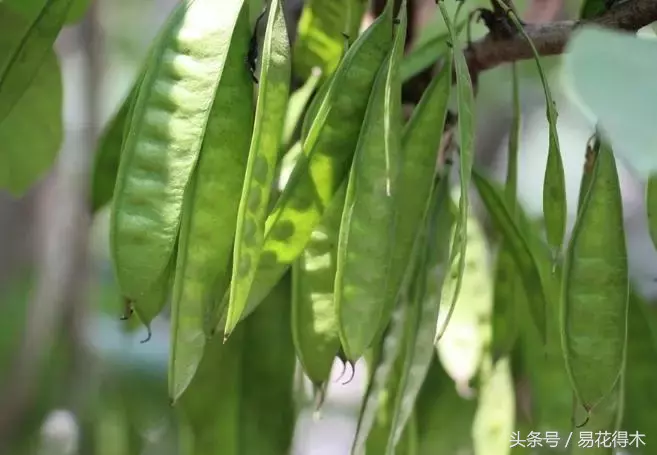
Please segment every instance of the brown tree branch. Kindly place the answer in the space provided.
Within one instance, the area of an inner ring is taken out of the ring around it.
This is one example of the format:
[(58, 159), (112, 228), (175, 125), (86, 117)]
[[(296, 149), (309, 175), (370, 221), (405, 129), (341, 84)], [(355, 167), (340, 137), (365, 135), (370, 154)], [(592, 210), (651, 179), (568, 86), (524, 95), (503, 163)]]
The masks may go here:
[[(587, 21), (562, 21), (539, 25), (535, 24), (526, 24), (525, 30), (533, 42), (539, 54), (543, 56), (557, 55), (563, 52), (565, 46), (573, 30), (581, 25), (594, 24), (608, 28), (630, 31), (635, 31), (657, 20), (657, 0), (635, 0), (620, 4), (598, 18)], [(525, 38), (519, 34), (507, 39), (503, 39), (489, 35), (472, 43), (465, 51), (466, 58), (472, 75), (476, 77), (478, 73), (506, 63), (533, 58), (532, 50)]]

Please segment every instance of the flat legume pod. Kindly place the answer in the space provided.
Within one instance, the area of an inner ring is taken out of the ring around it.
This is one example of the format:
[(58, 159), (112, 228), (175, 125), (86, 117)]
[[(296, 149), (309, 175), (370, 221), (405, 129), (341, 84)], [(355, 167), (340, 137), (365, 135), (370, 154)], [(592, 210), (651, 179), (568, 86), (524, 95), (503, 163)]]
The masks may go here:
[(588, 193), (585, 197), (568, 246), (563, 272), (561, 310), (561, 336), (567, 370), (579, 403), (588, 411), (610, 394), (620, 377), (624, 361), (626, 345), (629, 282), (626, 244), (623, 221), (621, 194), (614, 156), (609, 145), (603, 142), (595, 163)]
[(289, 42), (281, 0), (273, 0), (269, 5), (269, 13), (263, 48), (258, 96), (253, 133), (239, 208), (236, 229), (228, 313), (226, 321), (224, 336), (228, 336), (238, 323), (246, 306), (249, 294), (257, 269), (264, 241), (265, 226), (277, 163), (289, 92), (290, 74), (290, 55)]
[(160, 275), (169, 262), (178, 234), (184, 195), (201, 147), (216, 89), (224, 67), (233, 31), (243, 0), (191, 0), (175, 10), (166, 23), (161, 39), (153, 50), (142, 84), (139, 90), (129, 130), (122, 149), (110, 220), (110, 236), (113, 262), (119, 285), (124, 296), (131, 299), (138, 299)]
[(448, 51), (443, 68), (427, 88), (402, 133), (402, 152), (404, 156), (404, 164), (401, 169), (395, 200), (395, 227), (392, 263), (388, 280), (388, 298), (380, 326), (381, 331), (385, 327), (409, 269), (413, 243), (425, 212), (425, 207), (430, 196), (436, 167), (437, 154), (440, 147), (447, 116), (447, 110), (451, 92), (452, 56)]
[(401, 83), (398, 72), (398, 64), (403, 54), (406, 25), (405, 8), (396, 29), (393, 47), (376, 78), (365, 115), (349, 178), (339, 237), (335, 291), (336, 310), (338, 315), (340, 338), (349, 360), (356, 361), (370, 345), (379, 331), (388, 298), (387, 285), (393, 257), (393, 249), (395, 221), (395, 202), (401, 158)]
[(322, 221), (315, 230), (303, 254), (292, 267), (293, 293), (292, 316), (292, 331), (297, 355), (308, 377), (317, 388), (328, 380), (335, 356), (340, 346), (334, 300), (334, 280), (336, 267), (338, 235), (346, 190), (346, 184), (337, 194)]
[(206, 314), (216, 293), (227, 290), (238, 207), (243, 185), (254, 118), (252, 78), (244, 62), (248, 52), (251, 32), (249, 24), (247, 6), (243, 6), (234, 29), (225, 65), (210, 114), (198, 162), (191, 181), (187, 188), (179, 239), (180, 245), (176, 269), (172, 307), (172, 341), (170, 365), (170, 394), (174, 401), (188, 384), (202, 355), (205, 341), (204, 323)]

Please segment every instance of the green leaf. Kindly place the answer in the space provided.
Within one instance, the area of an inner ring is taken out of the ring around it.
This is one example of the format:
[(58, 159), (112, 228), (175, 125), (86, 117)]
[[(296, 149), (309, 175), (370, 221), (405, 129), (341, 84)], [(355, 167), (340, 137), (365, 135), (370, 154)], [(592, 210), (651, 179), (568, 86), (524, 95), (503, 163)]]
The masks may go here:
[(0, 67), (0, 123), (4, 121), (20, 101), (44, 62), (47, 55), (51, 50), (64, 21), (65, 16), (70, 6), (71, 0), (49, 0), (30, 24), (30, 26), (19, 35), (10, 34), (3, 46), (5, 50)]
[(657, 154), (650, 152), (657, 149), (657, 131), (653, 121), (657, 116), (657, 93), (654, 89), (654, 76), (657, 72), (657, 40), (640, 38), (627, 33), (612, 31), (593, 26), (581, 26), (573, 33), (563, 58), (564, 79), (571, 95), (598, 125), (610, 142), (616, 155), (630, 165), (638, 176), (646, 179), (657, 170)]
[(486, 359), (480, 379), (481, 384), (478, 393), (478, 404), (473, 426), (474, 446), (476, 455), (508, 455), (511, 451), (509, 438), (512, 432), (516, 430), (515, 411), (516, 406), (514, 382), (511, 372), (511, 363), (509, 357), (503, 357), (493, 365), (490, 358)]
[[(60, 69), (56, 55), (49, 42), (46, 48), (39, 48), (27, 58), (19, 49), (31, 48), (34, 42), (32, 38), (27, 48), (21, 45), (26, 37), (34, 36), (29, 33), (30, 24), (18, 15), (10, 11), (6, 5), (0, 5), (0, 96), (0, 110), (5, 118), (0, 123), (0, 143), (2, 147), (0, 154), (0, 188), (6, 189), (16, 196), (23, 195), (53, 165), (63, 138), (62, 105), (63, 92)], [(22, 56), (26, 59), (19, 64), (11, 64), (12, 59)], [(24, 83), (29, 79), (29, 84)]]

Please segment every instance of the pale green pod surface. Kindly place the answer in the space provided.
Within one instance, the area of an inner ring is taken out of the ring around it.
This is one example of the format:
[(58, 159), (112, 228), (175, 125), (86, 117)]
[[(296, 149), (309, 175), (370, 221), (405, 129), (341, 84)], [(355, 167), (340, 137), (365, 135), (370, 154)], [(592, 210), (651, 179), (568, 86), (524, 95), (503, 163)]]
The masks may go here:
[(629, 281), (628, 276), (628, 264), (620, 189), (614, 155), (609, 146), (603, 142), (595, 163), (589, 191), (583, 203), (569, 243), (563, 269), (561, 319), (562, 342), (567, 369), (578, 401), (587, 410), (594, 408), (600, 400), (608, 396), (619, 380), (624, 361), (626, 341)]
[(395, 220), (395, 202), (401, 158), (401, 83), (398, 70), (398, 64), (403, 53), (406, 29), (406, 9), (402, 8), (392, 50), (383, 65), (374, 83), (356, 150), (347, 188), (347, 192), (339, 237), (337, 270), (335, 280), (335, 296), (341, 342), (347, 356), (351, 361), (356, 361), (370, 345), (382, 326), (388, 323), (382, 319), (387, 305), (387, 298), (395, 298), (387, 294), (388, 273), (392, 264)]
[(459, 155), (459, 179), (460, 185), (459, 214), (452, 244), (459, 248), (453, 248), (451, 260), (458, 258), (458, 267), (452, 300), (445, 319), (445, 324), (437, 337), (441, 337), (448, 323), (453, 312), (462, 286), (466, 265), (467, 236), (468, 230), (467, 225), (469, 217), (469, 190), (474, 157), (474, 144), (475, 122), (474, 96), (472, 83), (467, 62), (459, 41), (458, 34), (454, 27), (443, 2), (438, 2), (441, 14), (449, 32), (452, 44), (456, 82), (456, 97), (458, 109), (458, 134), (460, 150)]
[[(285, 188), (266, 222), (266, 237), (256, 276), (243, 317), (252, 312), (269, 293), (288, 268), (303, 250), (315, 227), (320, 222), (326, 208), (347, 176), (374, 79), (381, 64), (390, 48), (392, 37), (391, 29), (392, 17), (391, 9), (387, 8), (385, 12), (363, 33), (349, 49), (331, 79), (303, 142), (303, 154), (299, 159)], [(213, 314), (212, 326), (221, 332), (226, 319), (227, 294), (218, 304)], [(320, 88), (319, 97), (325, 90)]]
[(511, 453), (510, 435), (516, 430), (515, 401), (515, 386), (511, 370), (511, 359), (507, 356), (501, 358), (493, 364), (491, 356), (487, 356), (481, 372), (478, 394), (478, 403), (473, 425), (474, 455), (507, 455)]
[(138, 299), (161, 274), (169, 261), (178, 235), (185, 189), (196, 164), (216, 90), (225, 64), (232, 35), (243, 1), (195, 0), (175, 9), (165, 25), (161, 38), (153, 50), (136, 100), (129, 130), (122, 148), (110, 220), (110, 237), (113, 263), (121, 291), (126, 298)]
[(307, 376), (317, 387), (326, 382), (329, 378), (334, 359), (340, 347), (334, 298), (334, 280), (336, 268), (338, 235), (346, 191), (346, 184), (336, 195), (331, 205), (327, 210), (322, 221), (316, 228), (309, 242), (301, 256), (292, 266), (293, 293), (292, 314), (292, 333), (297, 355)]
[(251, 31), (249, 26), (247, 6), (243, 6), (234, 29), (225, 65), (210, 114), (198, 162), (191, 181), (187, 188), (180, 234), (180, 246), (176, 268), (176, 278), (172, 309), (172, 338), (170, 374), (170, 397), (175, 400), (183, 391), (193, 376), (196, 367), (202, 356), (205, 337), (204, 326), (206, 316), (217, 292), (223, 293), (227, 288), (239, 202), (245, 175), (254, 116), (253, 107), (253, 84), (247, 67), (244, 63), (248, 52)]
[(402, 149), (405, 161), (401, 168), (395, 198), (395, 229), (393, 241), (393, 257), (388, 280), (388, 302), (382, 320), (382, 327), (386, 323), (408, 271), (413, 246), (432, 188), (438, 153), (447, 116), (447, 110), (451, 92), (452, 57), (449, 52), (445, 65), (427, 88), (402, 132)]
[[(470, 382), (476, 374), (492, 336), (491, 322), (493, 307), (493, 292), (492, 269), (489, 263), (487, 244), (483, 229), (474, 215), (470, 214), (468, 225), (466, 257), (461, 260), (466, 264), (462, 277), (463, 287), (454, 305), (453, 297), (459, 278), (459, 264), (453, 264), (443, 286), (438, 323), (438, 327), (445, 327), (449, 309), (453, 308), (453, 314), (436, 346), (439, 358), (443, 366), (460, 390), (468, 390)], [(452, 241), (451, 246), (452, 254), (455, 247)]]
[(418, 455), (457, 454), (472, 454), (474, 449), (472, 434), (472, 427), (476, 411), (477, 401), (459, 396), (452, 381), (442, 368), (438, 359), (434, 356), (417, 401), (416, 411), (418, 426)]
[(657, 175), (656, 175), (649, 178), (646, 189), (646, 203), (648, 224), (650, 237), (654, 245), (657, 247)]
[(255, 121), (242, 193), (238, 211), (228, 312), (224, 337), (228, 336), (240, 320), (246, 306), (249, 294), (257, 269), (264, 240), (265, 227), (274, 176), (276, 169), (289, 92), (290, 74), (290, 53), (289, 42), (281, 0), (273, 0), (269, 7), (269, 13), (262, 54), (262, 63), (260, 72), (258, 97), (255, 116)]
[(46, 54), (50, 51), (64, 23), (73, 0), (48, 0), (42, 7), (40, 12), (35, 16), (33, 21), (23, 37), (12, 50), (6, 53), (12, 55), (0, 70), (0, 122), (4, 121), (29, 87), (45, 59)]
[(320, 67), (325, 77), (334, 71), (338, 64), (343, 50), (345, 38), (342, 33), (347, 33), (350, 5), (358, 0), (335, 0), (331, 1), (319, 0), (307, 0), (304, 5), (298, 25), (297, 35), (294, 46), (294, 57), (293, 66), (295, 74), (301, 78), (308, 78), (311, 74), (314, 67)]

